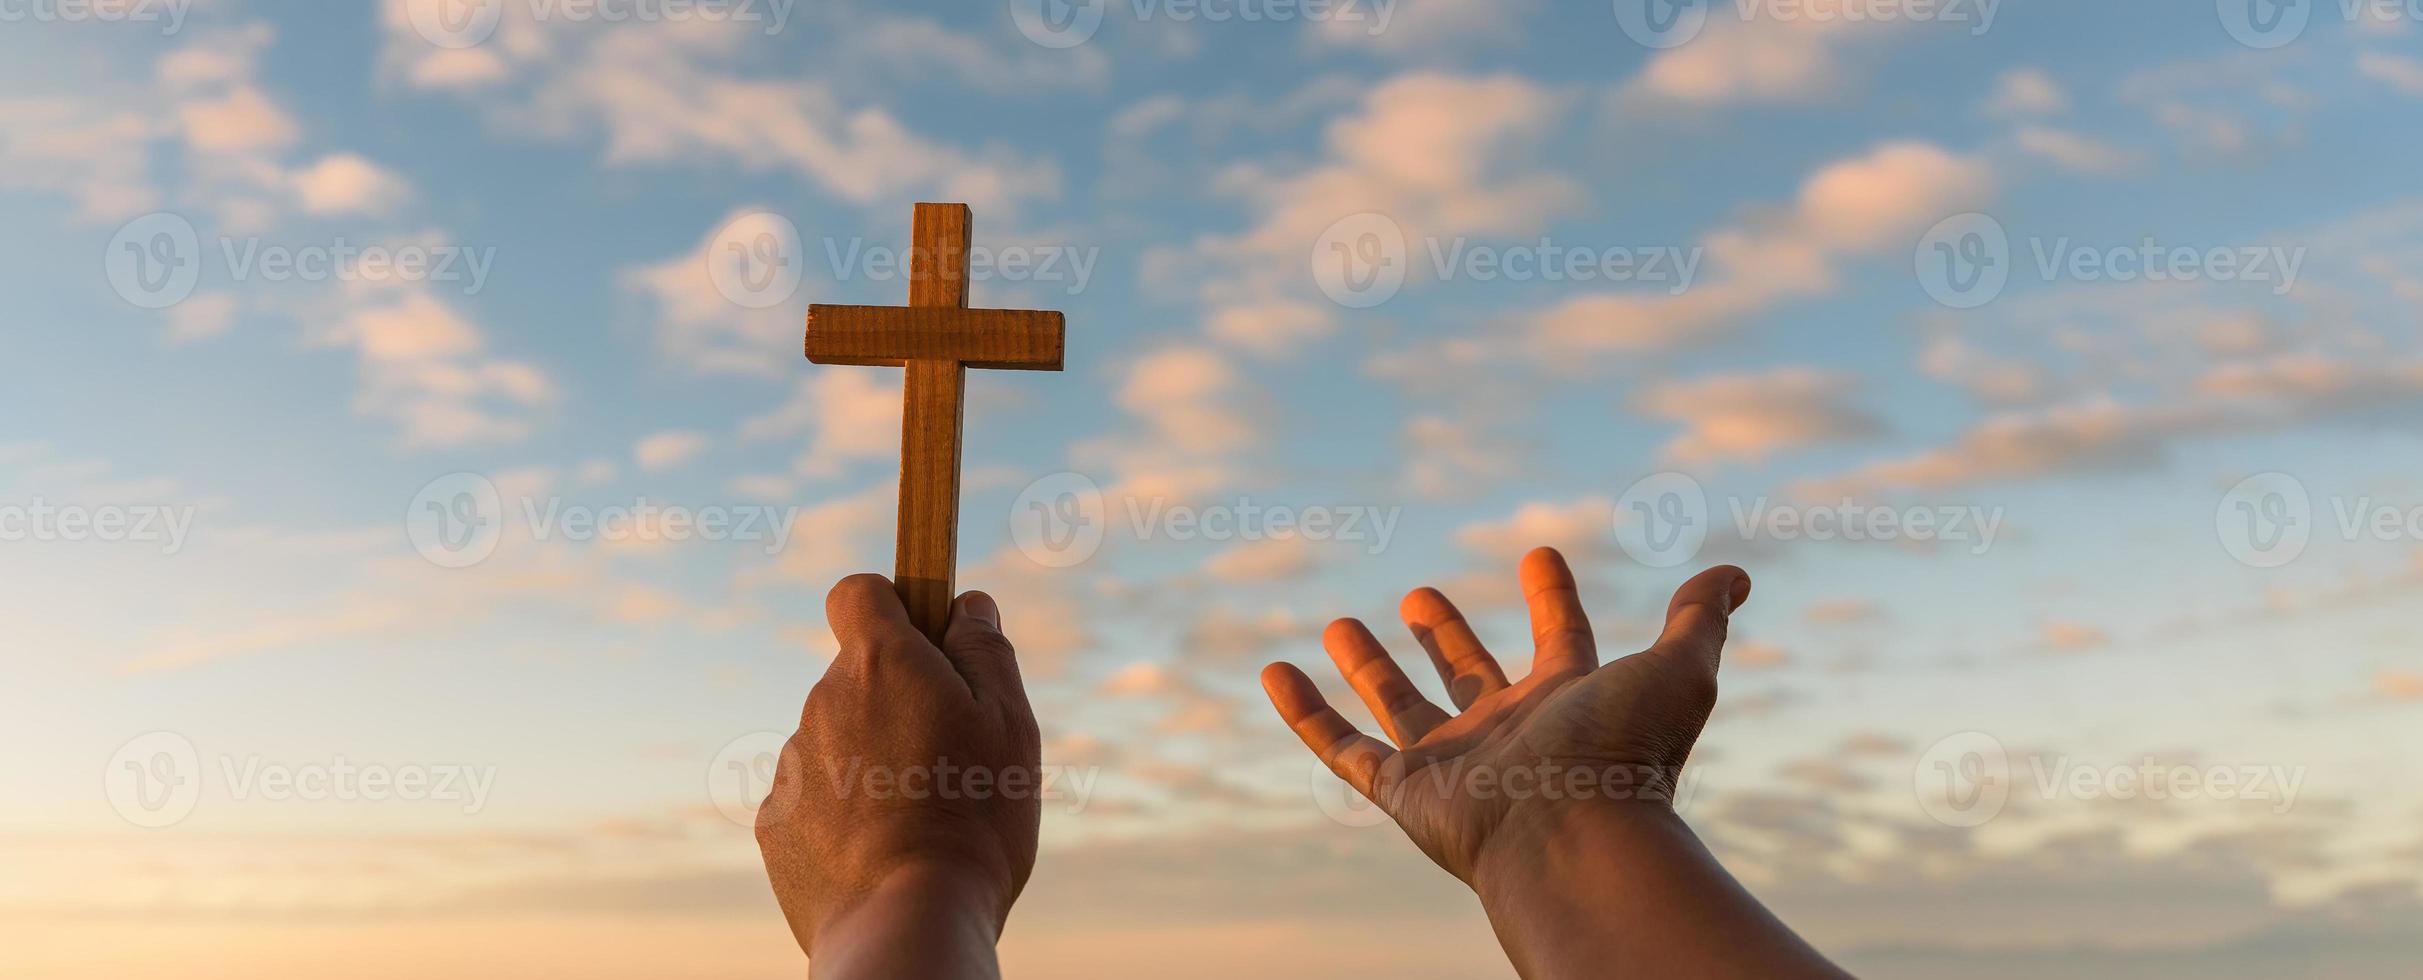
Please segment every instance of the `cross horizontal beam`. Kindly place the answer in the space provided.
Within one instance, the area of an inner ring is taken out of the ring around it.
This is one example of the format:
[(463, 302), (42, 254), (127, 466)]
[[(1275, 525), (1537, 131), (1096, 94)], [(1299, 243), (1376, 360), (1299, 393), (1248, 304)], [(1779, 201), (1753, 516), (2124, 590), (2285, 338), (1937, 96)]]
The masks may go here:
[(954, 307), (896, 307), (819, 304), (810, 307), (805, 336), (805, 354), (813, 364), (897, 366), (916, 360), (955, 362), (969, 368), (1062, 371), (1064, 355), (1064, 316), (1055, 311), (965, 309)]

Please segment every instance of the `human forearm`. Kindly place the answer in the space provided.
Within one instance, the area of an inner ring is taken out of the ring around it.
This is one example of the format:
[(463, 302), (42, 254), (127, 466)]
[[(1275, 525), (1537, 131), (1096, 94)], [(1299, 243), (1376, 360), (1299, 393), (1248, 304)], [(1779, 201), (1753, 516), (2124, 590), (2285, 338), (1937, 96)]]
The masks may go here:
[(1564, 807), (1536, 819), (1511, 822), (1493, 841), (1472, 882), (1500, 940), (1522, 976), (1536, 980), (1578, 977), (1847, 977), (1779, 921), (1727, 873), (1681, 819), (1662, 805), (1625, 801), (1590, 807)]
[(884, 980), (901, 977), (929, 977), (941, 980), (993, 980), (1000, 976), (995, 949), (1000, 927), (996, 911), (1003, 906), (998, 897), (984, 894), (982, 886), (950, 872), (920, 868), (894, 874), (853, 907), (829, 920), (815, 935), (810, 975), (817, 980)]

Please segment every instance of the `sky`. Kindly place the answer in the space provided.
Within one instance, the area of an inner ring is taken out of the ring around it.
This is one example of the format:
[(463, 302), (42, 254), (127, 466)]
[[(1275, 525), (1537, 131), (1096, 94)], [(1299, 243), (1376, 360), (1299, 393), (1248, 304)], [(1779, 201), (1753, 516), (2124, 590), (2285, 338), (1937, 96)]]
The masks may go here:
[(1276, 658), (1328, 675), (1320, 627), (1358, 615), (1407, 655), (1395, 601), (1415, 585), (1441, 586), (1520, 664), (1514, 559), (1543, 543), (1571, 556), (1607, 650), (1645, 645), (1669, 591), (1700, 566), (1733, 561), (1756, 578), (1680, 808), (1733, 871), (1818, 946), (1864, 976), (2377, 976), (2422, 971), (2423, 651), (2406, 601), (2422, 583), (2423, 201), (2423, 10), (2407, 4), (1422, 0), (1012, 3), (138, 0), (0, 4), (0, 278), (10, 356), (0, 366), (0, 971), (13, 975), (789, 977), (803, 971), (747, 832), (771, 757), (834, 648), (820, 599), (842, 574), (891, 566), (899, 372), (807, 364), (799, 346), (809, 303), (901, 304), (913, 203), (971, 205), (974, 305), (1066, 313), (1065, 371), (970, 373), (958, 581), (998, 596), (1027, 673), (1060, 792), (1046, 803), (1044, 858), (1003, 943), (1012, 976), (1509, 976), (1471, 896), (1320, 772), (1262, 701), (1254, 676)]

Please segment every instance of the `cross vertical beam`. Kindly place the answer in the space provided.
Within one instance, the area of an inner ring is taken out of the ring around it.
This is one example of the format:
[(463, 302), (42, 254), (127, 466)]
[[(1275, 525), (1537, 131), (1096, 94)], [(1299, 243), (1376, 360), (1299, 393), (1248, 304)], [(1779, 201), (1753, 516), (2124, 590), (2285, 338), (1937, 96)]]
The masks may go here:
[[(962, 361), (920, 358), (906, 361), (895, 583), (912, 621), (939, 646), (953, 600), (966, 366)], [(909, 307), (961, 309), (967, 305), (971, 215), (967, 205), (919, 203), (914, 211)]]

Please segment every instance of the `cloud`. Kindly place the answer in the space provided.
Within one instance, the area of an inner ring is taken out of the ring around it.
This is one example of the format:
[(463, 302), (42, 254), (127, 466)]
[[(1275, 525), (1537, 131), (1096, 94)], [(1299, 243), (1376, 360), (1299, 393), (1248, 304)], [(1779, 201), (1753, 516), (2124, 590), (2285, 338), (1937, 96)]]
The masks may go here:
[(965, 149), (922, 136), (889, 111), (839, 92), (830, 82), (811, 77), (747, 76), (733, 70), (748, 32), (696, 21), (682, 25), (632, 24), (547, 35), (550, 46), (507, 84), (480, 87), (477, 103), (509, 130), (565, 140), (601, 135), (603, 160), (609, 166), (667, 166), (717, 163), (747, 172), (788, 173), (857, 206), (898, 206), (917, 200), (965, 201), (986, 214), (1011, 214), (1026, 200), (1057, 198), (1061, 183), (1055, 163), (1000, 148)]
[(2043, 644), (2050, 649), (2059, 652), (2079, 652), (2108, 645), (2111, 641), (2109, 634), (2101, 628), (2087, 624), (2063, 620), (2054, 620), (2042, 623), (2039, 628), (2039, 635)]
[(2069, 108), (2069, 99), (2062, 85), (2049, 73), (2039, 68), (2022, 68), (2005, 72), (1998, 80), (1994, 94), (1987, 101), (1986, 108), (1989, 113), (2002, 116), (2043, 116), (2064, 114)]
[(955, 32), (930, 19), (919, 17), (879, 17), (855, 13), (846, 43), (836, 45), (835, 53), (851, 73), (904, 82), (930, 82), (940, 78), (953, 78), (965, 89), (1003, 93), (1048, 93), (1068, 89), (1099, 90), (1108, 84), (1113, 60), (1098, 47), (1086, 46), (1056, 50), (1002, 37), (1002, 32), (967, 34)]
[[(498, 618), (526, 616), (560, 633), (564, 624), (609, 621), (657, 626), (678, 625), (703, 633), (727, 631), (757, 615), (747, 604), (718, 605), (691, 600), (652, 582), (623, 580), (590, 549), (621, 547), (617, 542), (576, 543), (559, 538), (541, 539), (512, 503), (507, 504), (496, 552), (470, 569), (440, 569), (401, 547), (395, 528), (315, 534), (254, 528), (224, 529), (210, 536), (207, 549), (188, 551), (185, 559), (202, 563), (206, 578), (227, 577), (231, 555), (275, 557), (278, 563), (312, 568), (274, 601), (215, 603), (146, 638), (118, 668), (133, 673), (173, 671), (270, 654), (328, 654), (428, 642), (437, 635), (471, 635)], [(506, 501), (545, 498), (553, 493), (554, 473), (543, 468), (496, 472), (492, 477)], [(448, 609), (448, 616), (431, 617), (430, 609)]]
[[(326, 158), (341, 163), (338, 170), (290, 172), (284, 155), (304, 139), (301, 124), (257, 82), (259, 58), (276, 37), (266, 24), (203, 32), (159, 57), (151, 66), (148, 87), (133, 84), (51, 95), (0, 98), (0, 187), (58, 192), (73, 197), (86, 221), (120, 220), (160, 208), (169, 196), (153, 175), (154, 161), (170, 161), (185, 179), (192, 210), (210, 209), (229, 227), (254, 231), (269, 226), (295, 200), (358, 202), (371, 188), (357, 179), (379, 170), (357, 155), (339, 154)], [(338, 191), (356, 191), (353, 201), (346, 201)]]
[(1794, 224), (1788, 230), (1826, 249), (1866, 252), (1901, 240), (1943, 216), (1948, 209), (1978, 200), (1991, 190), (1992, 176), (1984, 164), (1923, 142), (1884, 143), (1863, 157), (1836, 162), (1817, 172), (1802, 187)]
[(221, 335), (233, 327), (238, 305), (235, 296), (226, 293), (209, 292), (194, 294), (169, 311), (170, 323), (168, 338), (171, 343), (183, 343), (207, 339)]
[(2368, 78), (2385, 83), (2400, 93), (2411, 96), (2423, 97), (2423, 60), (2407, 56), (2367, 52), (2357, 59), (2358, 71)]
[(1803, 618), (1809, 623), (1819, 625), (1841, 625), (1877, 622), (1885, 618), (1885, 611), (1874, 603), (1858, 598), (1838, 598), (1813, 603), (1803, 612)]
[(1179, 647), (1188, 662), (1226, 669), (1267, 659), (1282, 646), (1311, 642), (1317, 638), (1319, 626), (1285, 609), (1275, 608), (1258, 613), (1244, 612), (1226, 605), (1215, 605), (1203, 610), (1187, 627)]
[(897, 456), (901, 437), (901, 389), (897, 374), (844, 367), (840, 369), (819, 369), (798, 382), (782, 406), (741, 423), (741, 439), (794, 439), (807, 436), (807, 447), (792, 465), (792, 473), (815, 481), (836, 479), (859, 461)]
[(1893, 28), (1838, 18), (1723, 17), (1719, 6), (1712, 9), (1703, 34), (1687, 43), (1657, 52), (1622, 91), (1625, 96), (1654, 98), (1702, 107), (1742, 104), (1819, 102), (1847, 89), (1843, 54), (1857, 43), (1884, 39)]
[(1608, 498), (1592, 496), (1564, 503), (1550, 502), (1525, 503), (1506, 519), (1471, 523), (1455, 532), (1457, 545), (1483, 559), (1493, 574), (1508, 574), (1523, 554), (1536, 547), (1552, 545), (1576, 562), (1612, 556), (1615, 504)]
[(1798, 491), (1809, 500), (1846, 495), (1856, 496), (1882, 489), (1940, 489), (1997, 480), (2040, 476), (2057, 472), (2142, 466), (2157, 458), (2168, 435), (2196, 426), (2196, 414), (2174, 409), (2129, 407), (2105, 399), (2032, 412), (1994, 414), (1969, 429), (1949, 445), (1906, 458), (1870, 464), (1838, 479), (1807, 482)]
[(1806, 368), (1787, 367), (1756, 374), (1721, 375), (1658, 384), (1638, 394), (1634, 407), (1652, 416), (1680, 422), (1686, 429), (1662, 450), (1664, 458), (1679, 465), (1702, 465), (1732, 460), (1761, 461), (1775, 452), (1873, 436), (1883, 431), (1883, 424), (1849, 402), (1856, 383), (1851, 377)]
[(144, 112), (106, 109), (74, 99), (54, 98), (0, 98), (0, 188), (61, 192), (74, 200), (84, 221), (122, 220), (157, 208), (163, 194), (150, 179), (150, 145), (162, 135), (163, 126)]
[(985, 560), (962, 568), (958, 587), (964, 590), (984, 590), (995, 598), (1002, 612), (1004, 633), (1014, 641), (1022, 673), (1031, 679), (1047, 680), (1060, 676), (1076, 656), (1095, 647), (1095, 617), (1074, 590), (1079, 580), (1069, 570), (1040, 568), (1015, 547), (1003, 547)]
[(1129, 364), (1112, 400), (1138, 425), (1135, 430), (1082, 442), (1071, 450), (1081, 464), (1109, 470), (1115, 482), (1106, 490), (1114, 496), (1176, 501), (1189, 499), (1233, 479), (1238, 456), (1259, 447), (1262, 434), (1244, 406), (1249, 393), (1230, 357), (1210, 347), (1177, 344), (1147, 353)]
[(657, 306), (657, 348), (671, 361), (703, 374), (719, 373), (776, 376), (787, 372), (799, 358), (802, 314), (795, 297), (766, 309), (745, 308), (717, 286), (716, 264), (744, 261), (726, 243), (757, 240), (762, 233), (787, 242), (792, 237), (768, 209), (742, 206), (729, 213), (690, 250), (653, 264), (623, 269), (619, 281), (651, 298)]
[(1760, 215), (1701, 239), (1710, 269), (1699, 283), (1683, 293), (1583, 293), (1535, 315), (1527, 325), (1526, 353), (1549, 370), (1577, 371), (1597, 354), (1678, 348), (1707, 342), (1737, 321), (1790, 297), (1831, 290), (1841, 259), (1905, 245), (1935, 221), (1983, 203), (1993, 193), (1994, 177), (1986, 163), (1920, 141), (1881, 144), (1865, 155), (1834, 162), (1808, 177), (1788, 210)]
[(1789, 653), (1779, 645), (1765, 641), (1747, 641), (1729, 644), (1723, 655), (1724, 666), (1739, 671), (1762, 671), (1778, 669), (1791, 663), (1793, 659)]
[(2021, 150), (2073, 173), (2093, 175), (2112, 175), (2136, 169), (2142, 161), (2139, 155), (2081, 135), (2051, 127), (2032, 125), (2020, 128), (2013, 138)]
[(299, 140), (299, 127), (286, 113), (259, 90), (248, 85), (233, 86), (222, 94), (190, 102), (179, 108), (179, 118), (187, 143), (198, 151), (209, 153), (239, 153), (258, 150), (282, 150)]
[[(510, 73), (507, 63), (494, 49), (486, 47), (448, 48), (426, 45), (410, 63), (405, 76), (414, 87), (433, 90), (475, 90), (503, 81)], [(443, 4), (453, 0), (397, 0), (401, 2)]]
[[(1274, 199), (1289, 208), (1318, 207), (1311, 193), (1336, 187), (1355, 171), (1385, 197), (1375, 209), (1400, 214), (1432, 235), (1450, 235), (1462, 231), (1514, 233), (1525, 229), (1580, 193), (1570, 180), (1522, 167), (1527, 149), (1547, 132), (1562, 108), (1563, 98), (1518, 76), (1459, 77), (1428, 72), (1395, 77), (1369, 93), (1362, 114), (1332, 122), (1325, 135), (1336, 163), (1301, 176), (1274, 191)], [(1318, 235), (1294, 237), (1291, 251), (1300, 250)], [(1304, 219), (1298, 229), (1317, 231)]]
[(2224, 357), (2245, 357), (2267, 353), (2273, 344), (2272, 327), (2263, 316), (2249, 311), (2211, 317), (2197, 324), (2194, 330), (2194, 340), (2207, 354)]
[(635, 460), (641, 468), (652, 471), (661, 471), (677, 467), (694, 459), (706, 451), (711, 441), (704, 433), (681, 431), (669, 431), (650, 435), (640, 440), (634, 447), (633, 454)]
[(897, 486), (889, 479), (848, 494), (824, 498), (794, 515), (786, 545), (769, 566), (742, 571), (735, 579), (742, 588), (763, 588), (778, 585), (805, 586), (820, 595), (843, 577), (875, 567), (893, 538), (897, 513)]
[(2300, 142), (2312, 96), (2284, 78), (2291, 65), (2265, 51), (2237, 49), (2223, 55), (2170, 62), (2139, 69), (2124, 77), (2116, 90), (2120, 101), (2142, 107), (2156, 123), (2172, 133), (2189, 155), (2242, 155), (2267, 146), (2287, 146)]
[(341, 153), (324, 157), (317, 163), (294, 173), (291, 179), (304, 210), (315, 215), (364, 214), (388, 214), (411, 195), (409, 183), (357, 154)]
[(2041, 367), (2026, 362), (1997, 358), (1974, 347), (1949, 330), (1930, 333), (1917, 362), (1919, 367), (1926, 376), (1964, 387), (1972, 396), (1991, 404), (2014, 405), (2034, 402), (2042, 398), (2050, 383)]
[(1336, 16), (1310, 19), (1310, 37), (1321, 47), (1367, 49), (1391, 54), (1434, 53), (1443, 49), (1513, 43), (1522, 39), (1524, 22), (1538, 7), (1536, 0), (1400, 0), (1393, 4), (1338, 4)]
[(2256, 411), (2255, 418), (2303, 421), (2328, 416), (2385, 409), (2423, 397), (2423, 362), (2372, 361), (2360, 362), (2309, 351), (2286, 353), (2265, 359), (2224, 364), (2205, 373), (2196, 383), (2196, 390)]
[(1316, 566), (1316, 556), (1312, 542), (1299, 535), (1288, 535), (1237, 544), (1213, 556), (1204, 563), (1203, 570), (1216, 580), (1241, 584), (1260, 584), (1301, 578)]
[(354, 347), (363, 371), (362, 389), (354, 401), (357, 410), (399, 422), (404, 447), (421, 449), (517, 441), (533, 432), (531, 412), (555, 401), (555, 386), (546, 374), (531, 365), (488, 355), (483, 333), (448, 304), (417, 284), (393, 290), (363, 294), (349, 301), (349, 312), (335, 328), (319, 332), (318, 341)]
[(1207, 333), (1214, 339), (1257, 354), (1274, 357), (1282, 356), (1328, 333), (1333, 324), (1329, 311), (1308, 302), (1288, 300), (1274, 300), (1269, 302), (1225, 307), (1212, 312), (1207, 325)]
[[(277, 37), (269, 25), (256, 23), (197, 34), (152, 62), (149, 92), (107, 91), (91, 97), (0, 101), (0, 121), (25, 122), (45, 132), (39, 137), (0, 136), (0, 185), (31, 186), (72, 194), (90, 218), (115, 218), (135, 209), (182, 203), (183, 211), (220, 235), (265, 234), (298, 210), (318, 215), (373, 214), (391, 209), (410, 193), (403, 180), (357, 153), (332, 152), (299, 169), (287, 157), (304, 136), (300, 123), (259, 83), (260, 59)], [(515, 440), (532, 431), (532, 413), (554, 400), (553, 382), (534, 366), (489, 355), (485, 336), (463, 313), (431, 292), (430, 284), (378, 278), (352, 267), (287, 293), (204, 291), (165, 316), (171, 344), (218, 336), (231, 328), (238, 310), (282, 313), (302, 323), (308, 343), (355, 349), (362, 367), (354, 410), (398, 422), (406, 448), (429, 448)], [(185, 183), (173, 199), (149, 183), (149, 159), (171, 158)]]
[[(1306, 269), (1317, 242), (1339, 221), (1363, 214), (1380, 215), (1403, 231), (1409, 243), (1458, 237), (1528, 234), (1584, 198), (1581, 184), (1540, 168), (1535, 156), (1571, 100), (1515, 75), (1467, 76), (1413, 71), (1390, 79), (1367, 93), (1356, 111), (1332, 121), (1324, 130), (1325, 159), (1311, 167), (1290, 173), (1253, 163), (1230, 166), (1214, 180), (1217, 191), (1245, 202), (1257, 214), (1253, 228), (1236, 236), (1207, 236), (1186, 249), (1161, 249), (1146, 255), (1147, 282), (1193, 295), (1207, 305), (1206, 328), (1216, 338), (1268, 355), (1282, 354), (1330, 332), (1334, 312), (1314, 290)], [(1417, 275), (1426, 264), (1402, 257)]]
[(1524, 456), (1519, 441), (1495, 430), (1485, 419), (1471, 417), (1481, 410), (1473, 409), (1461, 416), (1423, 415), (1407, 419), (1402, 438), (1403, 484), (1419, 496), (1440, 499), (1459, 499), (1476, 495), (1500, 480), (1510, 476)]
[(381, 0), (380, 9), (384, 39), (380, 58), (383, 71), (420, 89), (462, 91), (476, 90), (500, 83), (555, 54), (558, 36), (569, 30), (563, 25), (541, 24), (534, 8), (518, 4), (499, 4), (496, 30), (487, 42), (467, 47), (444, 47), (423, 38), (415, 24), (445, 24), (460, 13), (453, 0)]
[(1137, 662), (1122, 668), (1105, 680), (1097, 689), (1098, 693), (1110, 697), (1131, 697), (1158, 696), (1174, 691), (1179, 681), (1167, 668), (1155, 663)]
[(1973, 424), (1946, 445), (1908, 456), (1869, 464), (1842, 475), (1803, 481), (1794, 489), (1812, 500), (1890, 490), (1928, 490), (2071, 473), (2119, 470), (2155, 465), (2174, 441), (2276, 431), (2291, 425), (2375, 418), (2423, 404), (2423, 363), (2393, 360), (2359, 361), (2309, 351), (2217, 365), (2192, 376), (2170, 399), (2131, 404), (2098, 395), (2047, 408), (1993, 413)]
[(1252, 437), (1251, 429), (1226, 404), (1237, 387), (1237, 376), (1229, 360), (1206, 348), (1172, 347), (1149, 354), (1134, 363), (1115, 397), (1119, 406), (1145, 420), (1155, 434), (1167, 444), (1199, 452), (1216, 453), (1240, 446)]
[(2372, 691), (2380, 698), (2392, 701), (2423, 701), (2423, 672), (2385, 668), (2376, 673), (2372, 680)]

